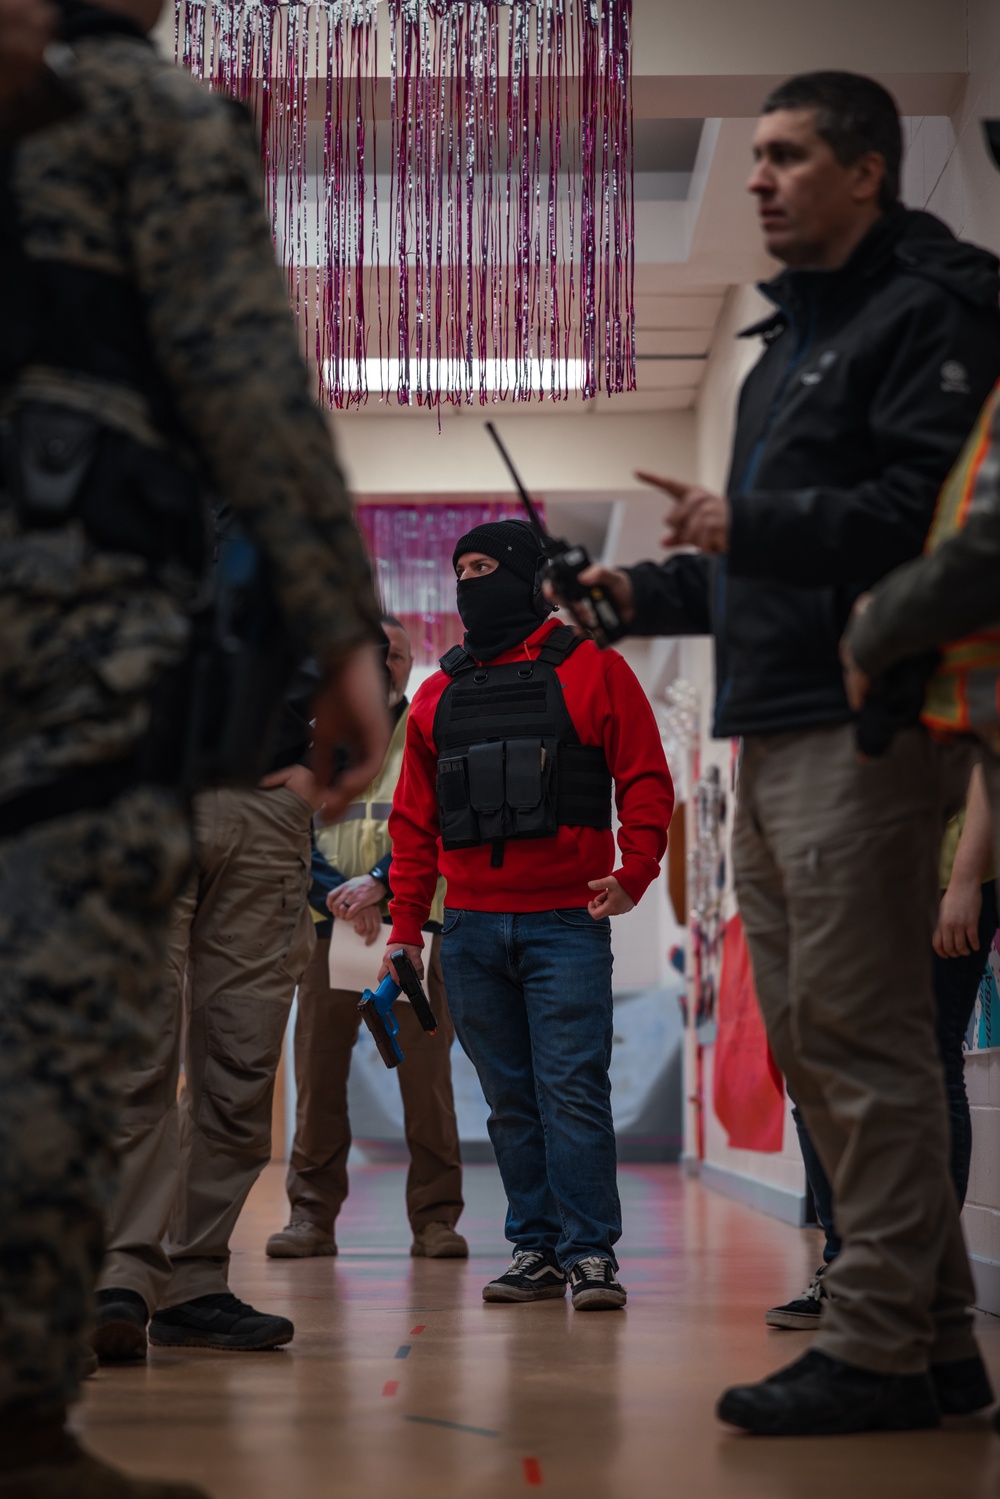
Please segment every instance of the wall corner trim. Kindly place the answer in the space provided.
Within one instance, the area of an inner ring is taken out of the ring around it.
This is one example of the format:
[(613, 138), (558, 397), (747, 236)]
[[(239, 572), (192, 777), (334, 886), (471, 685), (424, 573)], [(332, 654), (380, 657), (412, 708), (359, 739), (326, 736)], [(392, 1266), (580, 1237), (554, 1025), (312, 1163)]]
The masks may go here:
[[(707, 1188), (796, 1227), (806, 1227), (806, 1194), (754, 1179), (742, 1174), (702, 1161), (699, 1174), (700, 1180)], [(1000, 1296), (1000, 1265), (996, 1265), (998, 1275), (997, 1288)]]
[(1000, 1316), (1000, 1261), (990, 1259), (975, 1255), (969, 1255), (975, 1285), (976, 1299), (975, 1304), (977, 1308), (995, 1316)]

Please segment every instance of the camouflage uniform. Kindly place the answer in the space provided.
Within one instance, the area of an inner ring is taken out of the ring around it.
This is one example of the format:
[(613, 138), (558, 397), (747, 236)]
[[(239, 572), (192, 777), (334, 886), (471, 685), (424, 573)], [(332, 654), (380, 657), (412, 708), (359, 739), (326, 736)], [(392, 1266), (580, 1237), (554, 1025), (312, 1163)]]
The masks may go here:
[[(87, 297), (127, 285), (138, 293), (143, 339), (189, 444), (221, 497), (236, 510), (271, 562), (282, 606), (296, 640), (328, 661), (375, 635), (378, 617), (367, 564), (323, 419), (311, 398), (261, 202), (259, 152), (248, 120), (232, 105), (164, 62), (123, 20), (108, 33), (73, 40), (83, 112), (18, 144), (10, 177), (24, 246), (48, 311), (69, 325), (86, 314)], [(106, 806), (41, 821), (0, 841), (0, 1414), (64, 1403), (75, 1390), (75, 1361), (101, 1248), (101, 1223), (113, 1178), (114, 1070), (135, 1065), (144, 1032), (155, 1026), (167, 917), (188, 862), (187, 817), (171, 792), (138, 786)], [(137, 558), (97, 551), (77, 522), (49, 532), (20, 532), (0, 488), (0, 818), (27, 793), (65, 785), (76, 771), (128, 757), (146, 731), (149, 686), (183, 650), (187, 628), (182, 600)], [(59, 403), (92, 413), (151, 447), (164, 441), (147, 396), (85, 350), (85, 358), (36, 358), (0, 391), (5, 411), (28, 399)]]

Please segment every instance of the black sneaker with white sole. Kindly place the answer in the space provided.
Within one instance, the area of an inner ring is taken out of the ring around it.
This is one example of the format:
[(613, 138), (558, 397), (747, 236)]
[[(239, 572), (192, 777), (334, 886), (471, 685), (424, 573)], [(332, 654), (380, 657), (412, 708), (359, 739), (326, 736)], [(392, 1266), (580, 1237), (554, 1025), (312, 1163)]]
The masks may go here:
[(607, 1256), (591, 1255), (583, 1258), (570, 1267), (568, 1275), (574, 1309), (581, 1310), (617, 1309), (626, 1306), (627, 1292), (618, 1280), (613, 1262)]
[(802, 1295), (783, 1305), (771, 1308), (765, 1314), (765, 1323), (772, 1328), (787, 1330), (815, 1330), (819, 1325), (828, 1296), (824, 1281), (827, 1264), (820, 1266)]
[(545, 1299), (556, 1299), (565, 1297), (567, 1277), (553, 1256), (537, 1250), (517, 1250), (508, 1269), (502, 1275), (485, 1286), (482, 1295), (485, 1302), (527, 1302)]
[(293, 1324), (286, 1318), (260, 1312), (230, 1293), (215, 1293), (194, 1299), (157, 1313), (149, 1324), (149, 1342), (156, 1347), (199, 1347), (233, 1351), (259, 1351), (273, 1349), (290, 1342), (295, 1334)]

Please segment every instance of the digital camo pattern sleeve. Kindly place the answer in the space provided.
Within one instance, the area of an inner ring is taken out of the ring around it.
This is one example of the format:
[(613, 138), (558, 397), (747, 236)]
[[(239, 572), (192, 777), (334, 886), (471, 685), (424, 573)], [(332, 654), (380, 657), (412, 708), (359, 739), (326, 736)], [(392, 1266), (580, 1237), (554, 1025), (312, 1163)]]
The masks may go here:
[[(327, 660), (378, 634), (378, 615), (367, 561), (326, 422), (311, 396), (281, 273), (277, 269), (263, 203), (259, 149), (246, 112), (162, 59), (139, 38), (101, 36), (76, 41), (74, 79), (86, 103), (83, 114), (26, 142), (19, 152), (18, 185), (26, 219), (26, 246), (31, 257), (128, 278), (140, 297), (149, 352), (183, 427), (216, 490), (239, 514), (274, 566), (279, 597), (298, 643)], [(105, 410), (121, 410), (121, 391), (108, 391)], [(142, 441), (141, 421), (129, 425)]]
[(136, 162), (130, 185), (129, 222), (133, 262), (156, 358), (172, 390), (180, 416), (195, 439), (222, 495), (239, 513), (274, 565), (281, 599), (295, 634), (324, 660), (378, 635), (379, 617), (369, 567), (325, 421), (312, 398), (263, 208), (259, 151), (249, 119), (231, 103), (208, 93), (177, 69), (158, 65), (135, 100)]

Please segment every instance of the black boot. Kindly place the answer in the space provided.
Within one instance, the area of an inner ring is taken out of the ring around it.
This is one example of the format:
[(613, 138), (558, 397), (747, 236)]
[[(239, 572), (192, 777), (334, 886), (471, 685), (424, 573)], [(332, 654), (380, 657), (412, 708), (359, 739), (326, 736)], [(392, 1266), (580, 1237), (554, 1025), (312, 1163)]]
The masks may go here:
[(929, 1373), (942, 1414), (955, 1416), (971, 1414), (992, 1404), (995, 1397), (988, 1373), (981, 1357), (977, 1354), (965, 1359), (931, 1364)]
[(925, 1373), (909, 1375), (881, 1374), (848, 1363), (812, 1349), (794, 1363), (757, 1384), (733, 1387), (724, 1393), (716, 1410), (720, 1420), (758, 1435), (842, 1434), (861, 1431), (930, 1429), (940, 1425), (940, 1411), (930, 1376)]
[(147, 1327), (149, 1316), (147, 1305), (139, 1294), (123, 1288), (112, 1288), (96, 1293), (97, 1309), (94, 1327), (90, 1339), (91, 1346), (101, 1364), (114, 1363), (145, 1359), (147, 1352)]

